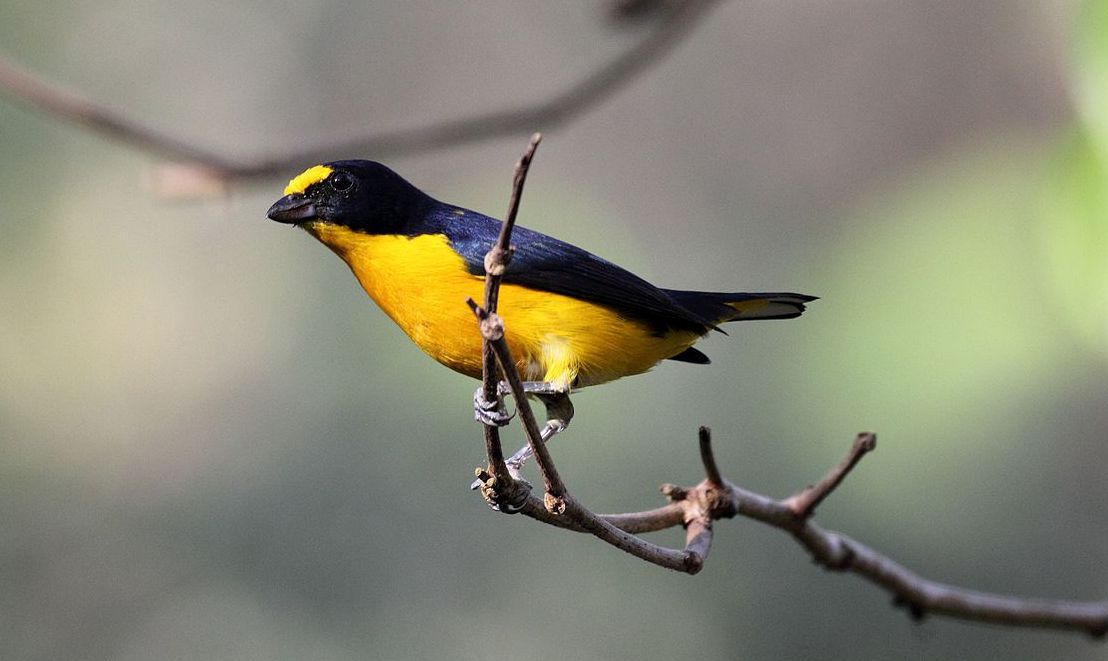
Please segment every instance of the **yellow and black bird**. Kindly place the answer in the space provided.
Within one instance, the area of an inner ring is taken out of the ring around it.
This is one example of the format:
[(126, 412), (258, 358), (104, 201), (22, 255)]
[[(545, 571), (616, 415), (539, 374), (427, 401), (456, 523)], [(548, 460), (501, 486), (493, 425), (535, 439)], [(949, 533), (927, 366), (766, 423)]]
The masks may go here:
[[(498, 311), (506, 321), (506, 338), (528, 390), (546, 404), (549, 419), (543, 431), (544, 440), (564, 429), (572, 415), (569, 391), (647, 371), (663, 359), (705, 364), (709, 359), (691, 345), (721, 323), (741, 320), (794, 318), (816, 297), (792, 293), (721, 293), (661, 289), (616, 265), (575, 246), (519, 226), (513, 232), (514, 255), (504, 275)], [(482, 299), (484, 274), (483, 257), (497, 240), (501, 222), (485, 215), (433, 199), (384, 165), (362, 159), (315, 165), (292, 179), (267, 215), (271, 220), (300, 226), (344, 260), (367, 293), (425, 353), (451, 369), (479, 379), (482, 371), (482, 345), (465, 298)], [(479, 388), (474, 407), (480, 420), (498, 421), (494, 403), (484, 402)], [(529, 453), (521, 451), (511, 461), (516, 468)]]

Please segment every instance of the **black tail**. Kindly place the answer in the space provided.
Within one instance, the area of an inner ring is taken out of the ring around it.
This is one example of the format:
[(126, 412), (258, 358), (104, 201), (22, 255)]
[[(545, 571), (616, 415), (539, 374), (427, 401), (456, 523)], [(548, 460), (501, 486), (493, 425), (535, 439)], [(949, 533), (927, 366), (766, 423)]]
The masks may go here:
[(662, 290), (671, 298), (684, 308), (705, 319), (711, 320), (716, 324), (733, 321), (769, 319), (788, 319), (800, 316), (805, 311), (805, 304), (819, 297), (793, 293), (722, 293), (674, 290)]

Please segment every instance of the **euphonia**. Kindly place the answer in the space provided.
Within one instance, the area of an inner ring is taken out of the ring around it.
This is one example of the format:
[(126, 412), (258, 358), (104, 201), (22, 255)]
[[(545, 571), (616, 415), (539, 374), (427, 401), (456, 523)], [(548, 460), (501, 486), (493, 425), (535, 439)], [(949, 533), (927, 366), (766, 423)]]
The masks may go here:
[[(793, 293), (722, 293), (661, 289), (622, 268), (573, 245), (523, 227), (515, 227), (512, 237), (514, 253), (503, 278), (498, 311), (505, 321), (507, 341), (528, 390), (546, 404), (548, 421), (542, 432), (544, 440), (564, 429), (574, 413), (568, 397), (569, 391), (645, 372), (664, 359), (703, 364), (710, 360), (692, 344), (725, 321), (796, 318), (815, 297)], [(465, 299), (482, 300), (485, 255), (497, 240), (501, 222), (483, 214), (436, 200), (382, 164), (365, 160), (346, 160), (313, 166), (292, 179), (267, 214), (271, 220), (300, 226), (344, 260), (368, 295), (426, 354), (455, 371), (480, 379), (482, 374), (482, 339)], [(496, 404), (484, 401), (479, 388), (474, 402), (478, 420), (497, 421)], [(516, 468), (529, 453), (521, 449), (509, 462)]]

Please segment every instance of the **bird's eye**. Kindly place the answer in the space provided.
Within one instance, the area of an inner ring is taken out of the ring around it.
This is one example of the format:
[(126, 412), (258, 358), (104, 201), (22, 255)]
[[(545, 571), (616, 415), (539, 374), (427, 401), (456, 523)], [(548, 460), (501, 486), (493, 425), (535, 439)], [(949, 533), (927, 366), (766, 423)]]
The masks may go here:
[(342, 172), (338, 172), (330, 177), (329, 182), (333, 190), (341, 193), (350, 191), (354, 185), (354, 179), (348, 174)]

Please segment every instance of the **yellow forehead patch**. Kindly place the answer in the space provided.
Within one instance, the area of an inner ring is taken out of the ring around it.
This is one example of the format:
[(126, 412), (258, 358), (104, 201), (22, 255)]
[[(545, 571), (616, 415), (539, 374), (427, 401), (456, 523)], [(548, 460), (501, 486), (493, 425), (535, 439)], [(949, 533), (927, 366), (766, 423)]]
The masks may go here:
[(315, 165), (292, 179), (286, 187), (283, 194), (287, 195), (295, 193), (304, 193), (307, 188), (326, 179), (333, 172), (332, 168), (322, 165)]

